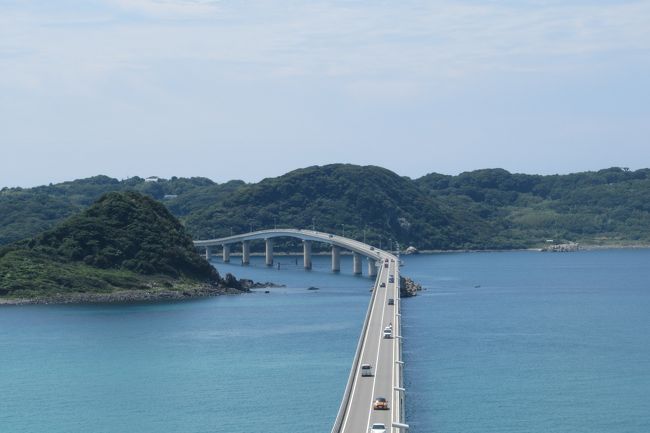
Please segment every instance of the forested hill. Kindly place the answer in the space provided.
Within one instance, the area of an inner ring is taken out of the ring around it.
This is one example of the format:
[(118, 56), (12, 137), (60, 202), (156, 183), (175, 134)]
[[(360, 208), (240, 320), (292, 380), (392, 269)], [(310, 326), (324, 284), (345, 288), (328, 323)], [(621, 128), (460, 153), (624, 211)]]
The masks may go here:
[(0, 248), (0, 295), (19, 296), (24, 298), (45, 297), (54, 294), (96, 292), (110, 293), (115, 290), (153, 290), (158, 283), (168, 288), (179, 282), (217, 289), (222, 280), (214, 268), (196, 252), (191, 240), (178, 220), (159, 202), (135, 192), (114, 192), (106, 195), (87, 209), (30, 240), (25, 240)]
[(539, 175), (513, 174), (501, 169), (478, 170), (450, 176), (433, 173), (415, 180), (421, 189), (428, 192), (439, 203), (454, 209), (462, 209), (469, 214), (486, 222), (495, 229), (496, 237), (492, 240), (497, 244), (511, 243), (522, 246), (535, 246), (547, 239), (558, 241), (579, 241), (590, 244), (640, 244), (645, 245), (650, 244), (650, 168), (633, 171), (620, 168), (612, 168), (593, 172), (587, 172), (564, 175)]
[(310, 167), (293, 171), (277, 178), (265, 179), (258, 183), (242, 187), (232, 194), (210, 206), (189, 215), (184, 221), (192, 233), (199, 238), (219, 237), (229, 235), (231, 227), (235, 233), (276, 226), (305, 228), (314, 226), (319, 230), (341, 234), (363, 240), (364, 232), (368, 242), (386, 246), (389, 240), (397, 240), (403, 245), (416, 244), (432, 248), (461, 248), (471, 244), (474, 237), (490, 231), (479, 219), (467, 220), (465, 215), (439, 205), (438, 201), (422, 190), (411, 180), (379, 167), (335, 164), (321, 167)]
[(160, 203), (148, 197), (135, 192), (113, 192), (105, 195), (90, 207), (79, 214), (75, 215), (29, 241), (26, 245), (32, 250), (70, 261), (78, 261), (97, 268), (125, 269), (142, 274), (162, 274), (174, 277), (187, 277), (210, 281), (218, 281), (219, 277), (214, 268), (203, 258), (198, 255), (189, 236), (179, 221)]
[(219, 185), (206, 178), (175, 178), (152, 181), (136, 178), (120, 181), (103, 176), (28, 189), (4, 188), (0, 191), (0, 244), (35, 235), (63, 219), (83, 209), (103, 194), (110, 191), (139, 191), (163, 202), (170, 211), (179, 218), (194, 238), (219, 236), (271, 227), (311, 227), (360, 239), (365, 235), (369, 242), (385, 245), (389, 240), (426, 249), (503, 248), (519, 248), (539, 246), (548, 239), (596, 244), (650, 244), (650, 169), (633, 171), (617, 168), (590, 172), (550, 176), (515, 174), (499, 169), (478, 170), (454, 176), (433, 173), (414, 180), (379, 167), (335, 164), (300, 169), (250, 185), (238, 180)]
[[(205, 205), (200, 200), (205, 196), (218, 197), (221, 190), (228, 191), (244, 183), (235, 181), (227, 184), (218, 185), (206, 178), (177, 178), (148, 181), (138, 176), (121, 181), (102, 175), (89, 178), (31, 188), (0, 188), (0, 245), (33, 236), (53, 226), (58, 222), (84, 209), (108, 192), (125, 191), (136, 191), (159, 200), (179, 196), (177, 207), (181, 215), (188, 207)], [(190, 200), (191, 204), (185, 204), (185, 200), (191, 196), (191, 192), (199, 187), (204, 191), (201, 196)]]

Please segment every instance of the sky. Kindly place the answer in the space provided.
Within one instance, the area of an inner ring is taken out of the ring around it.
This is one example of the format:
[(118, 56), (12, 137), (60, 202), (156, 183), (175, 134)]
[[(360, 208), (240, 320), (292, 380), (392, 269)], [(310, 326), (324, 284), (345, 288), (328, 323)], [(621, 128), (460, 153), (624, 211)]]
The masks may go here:
[(219, 182), (235, 179), (256, 181), (302, 167), (339, 162), (381, 166), (414, 178), (430, 172), (454, 174), (475, 169), (501, 167), (514, 172), (551, 174), (615, 167), (650, 168), (650, 1), (602, 0), (458, 0), (454, 1), (376, 0), (219, 0), (0, 0), (0, 186), (31, 186), (104, 174), (121, 179), (132, 176), (204, 176)]

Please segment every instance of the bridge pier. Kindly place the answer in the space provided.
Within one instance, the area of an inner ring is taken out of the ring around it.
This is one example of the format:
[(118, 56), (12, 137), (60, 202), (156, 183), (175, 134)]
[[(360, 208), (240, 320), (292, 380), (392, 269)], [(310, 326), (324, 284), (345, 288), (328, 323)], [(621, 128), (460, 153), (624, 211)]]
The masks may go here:
[(358, 275), (362, 274), (361, 265), (361, 256), (359, 253), (353, 252), (353, 274)]
[(304, 262), (304, 268), (309, 270), (312, 269), (312, 261), (311, 257), (312, 247), (312, 241), (310, 240), (303, 240)]
[(205, 259), (208, 261), (210, 261), (212, 254), (212, 247), (210, 246), (206, 246), (205, 249)]
[(246, 240), (242, 242), (242, 265), (249, 265), (250, 263), (250, 241)]
[(224, 264), (225, 263), (229, 263), (230, 261), (230, 244), (224, 244), (223, 247), (222, 256)]
[(331, 255), (332, 253), (332, 271), (335, 272), (340, 272), (340, 247), (333, 245)]
[(371, 258), (368, 258), (368, 273), (369, 277), (376, 277), (377, 273), (376, 262), (376, 260)]
[(273, 242), (272, 238), (268, 238), (264, 240), (266, 244), (265, 256), (265, 260), (266, 266), (273, 266)]

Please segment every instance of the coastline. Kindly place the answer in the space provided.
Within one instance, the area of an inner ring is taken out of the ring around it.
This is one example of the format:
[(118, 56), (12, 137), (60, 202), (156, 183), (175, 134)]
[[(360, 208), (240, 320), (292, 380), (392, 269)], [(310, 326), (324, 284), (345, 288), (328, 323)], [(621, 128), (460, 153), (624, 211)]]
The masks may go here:
[[(521, 251), (542, 252), (541, 246), (536, 248), (506, 249), (468, 249), (440, 250), (421, 250), (412, 255), (423, 254), (455, 253), (470, 253), (493, 252), (516, 252)], [(579, 251), (608, 250), (631, 249), (650, 249), (650, 244), (610, 244), (606, 245), (592, 244), (579, 244)]]
[[(117, 303), (173, 301), (177, 301), (225, 295), (232, 295), (248, 293), (253, 289), (272, 287), (283, 287), (270, 282), (261, 283), (250, 280), (240, 279), (241, 288), (218, 286), (202, 283), (190, 283), (186, 281), (182, 281), (170, 284), (151, 283), (148, 289), (116, 289), (110, 292), (57, 292), (52, 294), (20, 297), (0, 297), (0, 306), (15, 306), (24, 305)], [(470, 249), (442, 250), (423, 250), (411, 255), (425, 254), (429, 255), (455, 253), (510, 252), (528, 251), (533, 252), (541, 252), (542, 248), (523, 248), (521, 249), (496, 249), (474, 250)], [(578, 251), (613, 250), (630, 249), (650, 249), (650, 244), (611, 244), (607, 245), (587, 244), (581, 245)], [(301, 255), (301, 253), (288, 253), (287, 255)], [(329, 253), (321, 253), (326, 256)]]
[(8, 298), (0, 297), (0, 307), (6, 305), (65, 304), (121, 303), (171, 301), (177, 301), (226, 295), (234, 295), (250, 293), (252, 289), (279, 287), (284, 286), (269, 282), (257, 282), (247, 279), (238, 280), (242, 288), (236, 288), (199, 283), (189, 283), (185, 281), (163, 285), (152, 283), (149, 289), (116, 289), (110, 292), (59, 292), (42, 296), (26, 297), (14, 297)]
[(27, 297), (0, 298), (0, 306), (7, 305), (61, 304), (117, 303), (145, 302), (192, 299), (196, 298), (245, 293), (247, 289), (241, 290), (202, 284), (194, 285), (180, 284), (176, 287), (168, 288), (132, 289), (116, 290), (109, 292), (77, 292), (65, 293), (61, 292), (41, 296)]

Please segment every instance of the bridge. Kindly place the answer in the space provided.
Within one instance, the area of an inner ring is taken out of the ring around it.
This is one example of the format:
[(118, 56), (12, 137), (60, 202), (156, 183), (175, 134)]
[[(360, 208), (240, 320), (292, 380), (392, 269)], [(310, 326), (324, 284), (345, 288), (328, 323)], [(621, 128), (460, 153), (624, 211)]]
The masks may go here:
[[(400, 280), (399, 258), (391, 253), (352, 239), (312, 230), (290, 229), (272, 229), (253, 232), (216, 239), (194, 241), (196, 248), (205, 248), (206, 258), (210, 258), (216, 249), (220, 247), (223, 261), (229, 263), (233, 245), (241, 244), (241, 260), (244, 265), (250, 264), (250, 242), (265, 241), (265, 265), (273, 266), (273, 240), (282, 236), (302, 240), (304, 269), (312, 269), (312, 242), (327, 243), (331, 248), (332, 271), (339, 272), (341, 250), (351, 251), (353, 258), (353, 274), (362, 274), (362, 257), (367, 261), (367, 275), (375, 279), (370, 301), (365, 317), (341, 403), (331, 433), (356, 433), (369, 432), (373, 424), (384, 424), (387, 432), (396, 433), (408, 430), (408, 426), (404, 421), (404, 398), (401, 321)], [(384, 397), (387, 402), (387, 409), (374, 409), (374, 402), (377, 397)], [(388, 327), (390, 334), (384, 335)]]

